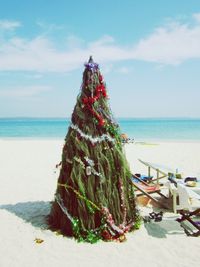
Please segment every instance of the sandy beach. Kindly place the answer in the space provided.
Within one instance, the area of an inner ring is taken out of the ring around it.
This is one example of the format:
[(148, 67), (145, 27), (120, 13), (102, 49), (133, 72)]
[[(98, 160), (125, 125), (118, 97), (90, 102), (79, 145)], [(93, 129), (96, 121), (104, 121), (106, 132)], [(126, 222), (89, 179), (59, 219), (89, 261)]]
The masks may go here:
[[(59, 171), (55, 170), (55, 165), (60, 162), (63, 140), (0, 140), (0, 256), (0, 267), (36, 267), (88, 266), (125, 266), (178, 267), (199, 266), (200, 238), (188, 237), (175, 219), (179, 216), (169, 211), (165, 212), (161, 222), (152, 222), (142, 225), (140, 229), (132, 233), (127, 234), (127, 241), (123, 243), (111, 242), (99, 242), (93, 245), (85, 243), (78, 243), (74, 240), (55, 233), (47, 229), (44, 218), (49, 213), (50, 203), (54, 196)], [(147, 169), (137, 159), (141, 159), (155, 164), (165, 171), (179, 172), (184, 176), (193, 176), (200, 177), (200, 143), (196, 142), (137, 142), (132, 144), (125, 145), (125, 152), (131, 168), (132, 172), (147, 173)], [(153, 211), (151, 205), (147, 207), (140, 207), (141, 213)], [(36, 238), (43, 240), (43, 243), (35, 243)]]

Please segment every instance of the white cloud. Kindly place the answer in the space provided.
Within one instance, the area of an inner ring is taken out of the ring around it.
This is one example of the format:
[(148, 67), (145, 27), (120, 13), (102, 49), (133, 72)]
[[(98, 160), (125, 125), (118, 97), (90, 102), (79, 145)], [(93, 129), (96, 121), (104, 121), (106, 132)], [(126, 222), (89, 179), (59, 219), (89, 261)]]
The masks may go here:
[(124, 66), (122, 67), (121, 67), (115, 71), (118, 71), (116, 72), (123, 74), (127, 74), (131, 72), (132, 70), (132, 69)]
[[(200, 12), (192, 16), (188, 24), (176, 20), (156, 29), (148, 36), (129, 46), (119, 46), (111, 36), (105, 36), (92, 42), (88, 43), (72, 35), (67, 38), (67, 43), (64, 49), (60, 50), (48, 38), (43, 35), (30, 39), (21, 38), (17, 37), (4, 40), (1, 44), (0, 49), (0, 71), (26, 71), (49, 72), (67, 72), (79, 68), (87, 60), (90, 55), (93, 55), (94, 60), (102, 64), (112, 64), (117, 61), (130, 60), (139, 60), (158, 63), (162, 65), (169, 64), (175, 65), (190, 59), (200, 59)], [(20, 25), (16, 22), (15, 26)]]
[(41, 28), (43, 37), (45, 35), (51, 34), (51, 33), (59, 30), (63, 30), (65, 27), (62, 25), (58, 25), (54, 23), (46, 23), (45, 21), (39, 20), (36, 22), (36, 26), (37, 25)]
[(36, 85), (32, 86), (18, 86), (5, 89), (0, 90), (0, 96), (3, 97), (31, 97), (39, 95), (41, 93), (46, 92), (51, 90), (53, 89), (49, 86), (39, 85)]
[(94, 48), (92, 47), (97, 47), (109, 44), (113, 44), (114, 42), (114, 38), (112, 36), (106, 35), (104, 36), (100, 39), (91, 43), (90, 46), (90, 47)]
[(4, 42), (0, 48), (0, 70), (5, 71), (14, 70), (33, 71), (37, 71), (41, 72), (46, 71), (53, 71), (57, 72), (68, 71), (75, 69), (82, 65), (89, 56), (90, 54), (99, 56), (95, 58), (101, 61), (108, 61), (112, 58), (116, 60), (119, 59), (116, 55), (116, 53), (120, 54), (120, 51), (117, 47), (104, 44), (105, 42), (104, 37), (102, 43), (101, 39), (94, 43), (89, 44), (86, 48), (79, 48), (70, 50), (62, 51), (58, 51), (48, 39), (40, 36), (34, 39), (30, 40), (19, 38), (13, 38), (8, 40)]
[(106, 74), (111, 72), (112, 71), (114, 66), (112, 65), (114, 64), (108, 63), (106, 64), (102, 63), (101, 65), (101, 69), (102, 73)]
[(43, 75), (38, 73), (30, 75), (26, 76), (32, 79), (39, 79), (43, 78)]
[(195, 13), (194, 15), (193, 13), (193, 18), (198, 22), (200, 22), (200, 13)]
[(7, 30), (13, 30), (21, 26), (21, 23), (19, 21), (5, 20), (0, 20), (0, 29)]
[(66, 45), (69, 50), (75, 50), (80, 49), (80, 48), (85, 46), (86, 43), (85, 42), (83, 39), (79, 38), (78, 37), (73, 35), (69, 35), (66, 39)]
[(142, 60), (162, 63), (165, 64), (178, 64), (184, 61), (189, 59), (200, 58), (200, 23), (198, 23), (193, 27), (186, 24), (174, 23), (170, 25), (156, 29), (154, 33), (147, 38), (140, 41), (133, 51), (133, 57), (137, 59)]

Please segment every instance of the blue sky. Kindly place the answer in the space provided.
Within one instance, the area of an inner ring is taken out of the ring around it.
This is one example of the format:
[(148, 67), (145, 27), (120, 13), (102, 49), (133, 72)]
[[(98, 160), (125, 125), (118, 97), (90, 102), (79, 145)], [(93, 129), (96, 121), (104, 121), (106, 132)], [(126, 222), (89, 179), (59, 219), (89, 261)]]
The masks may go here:
[(194, 0), (114, 0), (107, 1), (103, 0), (66, 1), (42, 0), (29, 1), (21, 0), (0, 0), (0, 117), (14, 117), (18, 116), (37, 117), (70, 117), (79, 92), (82, 78), (83, 65), (90, 55), (98, 62), (107, 85), (112, 110), (115, 116), (120, 117), (200, 117), (200, 107), (199, 103), (200, 95), (200, 1)]

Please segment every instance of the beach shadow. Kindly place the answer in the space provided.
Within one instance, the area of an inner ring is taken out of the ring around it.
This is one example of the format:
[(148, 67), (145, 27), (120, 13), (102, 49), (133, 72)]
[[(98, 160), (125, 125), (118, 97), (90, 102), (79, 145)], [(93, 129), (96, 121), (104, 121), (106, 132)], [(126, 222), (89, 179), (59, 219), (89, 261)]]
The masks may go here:
[(41, 229), (48, 229), (49, 227), (47, 223), (47, 216), (50, 212), (51, 204), (51, 202), (37, 201), (33, 202), (23, 202), (15, 204), (11, 205), (13, 204), (0, 205), (0, 209), (3, 209), (8, 211), (23, 219), (25, 221), (32, 224), (35, 227), (37, 227)]
[(159, 238), (167, 238), (168, 235), (172, 235), (183, 234), (185, 235), (183, 228), (182, 229), (180, 225), (176, 220), (177, 217), (171, 217), (169, 218), (162, 218), (164, 219), (160, 222), (157, 222), (151, 221), (147, 223), (144, 223), (144, 226), (147, 231), (148, 234), (154, 237)]
[[(33, 202), (23, 202), (14, 204), (10, 204), (0, 205), (0, 209), (6, 210), (7, 211), (17, 216), (22, 219), (26, 222), (30, 223), (35, 227), (37, 227), (43, 230), (45, 230), (49, 229), (49, 225), (47, 223), (47, 217), (50, 213), (51, 206), (51, 202), (40, 201), (37, 201)], [(167, 238), (167, 235), (180, 234), (185, 234), (183, 228), (182, 229), (180, 225), (176, 220), (177, 216), (171, 216), (168, 218), (163, 217), (163, 220), (160, 222), (156, 222), (152, 221), (144, 223), (144, 226), (146, 230), (149, 235), (158, 238)]]

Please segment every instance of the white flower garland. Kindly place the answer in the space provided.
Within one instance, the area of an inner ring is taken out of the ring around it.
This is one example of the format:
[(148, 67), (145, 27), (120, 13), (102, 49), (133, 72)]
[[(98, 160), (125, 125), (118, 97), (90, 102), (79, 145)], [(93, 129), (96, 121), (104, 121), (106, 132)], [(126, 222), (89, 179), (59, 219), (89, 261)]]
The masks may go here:
[(114, 221), (111, 214), (108, 209), (109, 208), (104, 207), (103, 206), (102, 211), (105, 217), (107, 222), (113, 230), (119, 232), (117, 233), (123, 234), (124, 232), (124, 230), (119, 228), (114, 222)]
[(95, 165), (93, 160), (88, 158), (86, 155), (84, 158), (88, 164), (92, 167), (94, 167), (94, 165)]
[[(112, 215), (109, 213), (108, 208), (104, 207), (103, 208), (103, 212), (106, 218), (107, 223), (109, 224), (111, 228), (121, 234), (125, 232), (117, 226), (115, 224), (113, 218), (112, 220)], [(73, 218), (69, 213), (65, 206), (64, 205), (63, 201), (58, 193), (56, 196), (55, 194), (55, 198), (59, 206), (63, 212), (68, 218), (73, 224)], [(95, 230), (94, 228), (94, 231), (98, 229), (97, 227)]]
[(59, 206), (63, 212), (68, 218), (73, 224), (73, 219), (71, 215), (70, 215), (68, 211), (64, 205), (63, 201), (60, 196), (61, 195), (57, 194), (55, 196), (55, 200), (56, 200)]
[[(94, 168), (95, 163), (94, 162), (91, 158), (90, 160), (86, 155), (84, 158), (88, 164), (91, 168), (91, 172), (95, 175), (101, 178), (105, 178), (104, 177), (100, 172), (99, 174)], [(83, 161), (79, 158), (78, 159), (75, 155), (74, 160), (80, 164), (82, 168), (84, 168), (85, 170), (86, 167)]]
[(74, 125), (73, 122), (70, 126), (70, 127), (78, 132), (81, 136), (82, 137), (86, 139), (87, 140), (88, 140), (93, 144), (104, 141), (107, 139), (109, 141), (113, 143), (115, 143), (115, 139), (106, 134), (104, 134), (98, 137), (93, 137), (90, 135), (85, 134), (77, 125)]
[(84, 158), (89, 165), (91, 166), (91, 170), (93, 174), (100, 177), (100, 178), (104, 178), (102, 174), (97, 172), (94, 168), (95, 163), (94, 162), (91, 158), (90, 160), (86, 155)]
[(76, 161), (83, 167), (81, 168), (85, 168), (85, 165), (79, 157), (78, 159), (75, 155), (74, 160)]
[[(73, 218), (69, 213), (67, 209), (64, 205), (63, 201), (58, 193), (56, 196), (55, 194), (55, 199), (57, 202), (59, 206), (63, 212), (68, 218), (72, 223), (72, 224), (74, 223), (74, 219)], [(101, 228), (99, 227), (91, 230), (93, 230), (93, 232), (100, 230), (99, 229)]]

